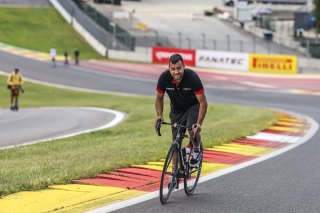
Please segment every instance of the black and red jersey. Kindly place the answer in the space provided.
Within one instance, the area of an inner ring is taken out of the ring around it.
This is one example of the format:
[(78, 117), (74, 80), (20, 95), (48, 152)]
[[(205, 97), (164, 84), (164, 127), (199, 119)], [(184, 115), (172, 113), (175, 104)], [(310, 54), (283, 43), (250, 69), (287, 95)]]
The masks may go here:
[(184, 74), (179, 84), (174, 80), (169, 70), (164, 71), (159, 77), (156, 90), (162, 94), (167, 93), (170, 99), (171, 109), (174, 111), (184, 111), (189, 109), (190, 107), (199, 103), (195, 95), (205, 92), (201, 81), (198, 75), (193, 70), (189, 69), (184, 69)]

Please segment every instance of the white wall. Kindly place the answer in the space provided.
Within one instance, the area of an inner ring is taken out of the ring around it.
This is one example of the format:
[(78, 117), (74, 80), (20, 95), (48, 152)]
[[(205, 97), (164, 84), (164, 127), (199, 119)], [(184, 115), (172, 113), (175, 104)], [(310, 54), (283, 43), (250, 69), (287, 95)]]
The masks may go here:
[(152, 63), (152, 55), (151, 48), (137, 47), (136, 47), (134, 52), (128, 51), (122, 51), (109, 49), (108, 54), (108, 58), (123, 60), (139, 62), (145, 62)]
[(63, 17), (70, 25), (71, 23), (73, 27), (90, 45), (90, 46), (94, 48), (100, 55), (105, 56), (108, 49), (91, 35), (90, 32), (89, 32), (80, 25), (76, 20), (72, 18), (66, 10), (61, 6), (57, 0), (49, 0), (51, 3)]

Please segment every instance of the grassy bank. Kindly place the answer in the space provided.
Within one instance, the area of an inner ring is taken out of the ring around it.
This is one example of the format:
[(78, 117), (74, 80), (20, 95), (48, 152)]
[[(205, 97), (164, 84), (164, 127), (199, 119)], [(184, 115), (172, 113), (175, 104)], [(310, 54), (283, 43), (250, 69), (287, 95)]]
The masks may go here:
[[(21, 108), (49, 106), (91, 106), (115, 109), (128, 113), (128, 119), (113, 128), (65, 139), (4, 150), (0, 150), (0, 194), (4, 195), (24, 190), (32, 190), (41, 189), (53, 184), (69, 183), (78, 178), (91, 177), (98, 173), (110, 172), (116, 168), (129, 166), (133, 164), (142, 164), (148, 161), (154, 161), (164, 158), (170, 144), (170, 130), (167, 126), (162, 129), (163, 137), (158, 137), (153, 128), (153, 124), (155, 116), (154, 105), (154, 97), (128, 97), (78, 92), (59, 89), (32, 84), (27, 82), (24, 87), (26, 91), (21, 98)], [(275, 113), (268, 110), (232, 105), (210, 104), (208, 112), (203, 128), (203, 136), (204, 146), (208, 147), (227, 142), (233, 139), (252, 134), (264, 128), (274, 122), (276, 118)], [(4, 89), (0, 89), (0, 96), (2, 100), (8, 100), (9, 92)], [(5, 78), (0, 77), (0, 88), (5, 88)], [(1, 101), (0, 107), (8, 109), (7, 101)], [(167, 115), (169, 110), (167, 99), (165, 111)]]
[(69, 55), (73, 57), (73, 51), (78, 48), (81, 54), (80, 58), (83, 59), (95, 58), (97, 59), (102, 58), (89, 45), (58, 13), (54, 8), (25, 8), (27, 7), (19, 8), (5, 7), (0, 9), (0, 18), (1, 22), (0, 27), (0, 41), (6, 43), (19, 47), (49, 53), (50, 48), (55, 47), (57, 50), (59, 55), (63, 55), (64, 51), (68, 51)]

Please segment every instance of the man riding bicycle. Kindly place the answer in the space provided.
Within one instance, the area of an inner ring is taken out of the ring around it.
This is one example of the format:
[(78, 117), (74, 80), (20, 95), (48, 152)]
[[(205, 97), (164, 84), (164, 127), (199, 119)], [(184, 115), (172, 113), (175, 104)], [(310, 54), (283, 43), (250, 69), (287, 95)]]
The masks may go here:
[(11, 90), (11, 104), (10, 109), (14, 111), (18, 111), (18, 100), (20, 92), (20, 90), (23, 92), (22, 86), (23, 82), (22, 76), (19, 72), (19, 68), (15, 68), (13, 72), (9, 75), (7, 80), (8, 88), (9, 89)]
[[(164, 93), (167, 92), (170, 100), (171, 111), (169, 116), (172, 124), (176, 123), (193, 128), (188, 129), (191, 141), (192, 142), (185, 148), (190, 150), (193, 145), (193, 154), (190, 162), (190, 166), (194, 167), (198, 166), (199, 162), (198, 158), (200, 150), (201, 138), (200, 133), (202, 124), (206, 114), (207, 108), (207, 102), (202, 83), (195, 71), (185, 68), (184, 62), (182, 56), (178, 54), (173, 54), (169, 60), (169, 68), (160, 75), (158, 81), (156, 90), (157, 90), (155, 105), (157, 116), (155, 126), (159, 121), (163, 121)], [(196, 132), (195, 141), (193, 136), (194, 132)], [(173, 138), (174, 136), (174, 130), (172, 129)]]

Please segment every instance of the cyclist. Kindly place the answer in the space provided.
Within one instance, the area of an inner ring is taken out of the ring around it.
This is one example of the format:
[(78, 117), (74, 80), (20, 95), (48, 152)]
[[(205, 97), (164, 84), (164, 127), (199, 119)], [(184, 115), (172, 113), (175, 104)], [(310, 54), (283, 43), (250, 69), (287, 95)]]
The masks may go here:
[(19, 72), (19, 68), (15, 68), (13, 72), (9, 75), (7, 80), (8, 88), (9, 89), (11, 90), (11, 105), (10, 109), (18, 111), (18, 101), (20, 90), (23, 92), (24, 92), (22, 88), (23, 81), (22, 76)]
[[(178, 54), (174, 54), (169, 59), (169, 68), (162, 73), (159, 78), (156, 89), (157, 91), (155, 103), (156, 112), (158, 117), (157, 117), (155, 125), (160, 121), (163, 121), (164, 94), (166, 91), (170, 100), (171, 111), (169, 116), (172, 124), (177, 123), (193, 128), (188, 129), (191, 140), (186, 148), (189, 149), (193, 146), (193, 151), (192, 158), (190, 162), (190, 166), (194, 167), (198, 166), (199, 162), (198, 157), (200, 150), (201, 138), (200, 133), (202, 124), (206, 114), (207, 108), (207, 102), (202, 83), (195, 71), (185, 68), (184, 62), (182, 56)], [(193, 140), (193, 135), (196, 131), (196, 141)], [(172, 128), (172, 134), (174, 137), (174, 132)]]

